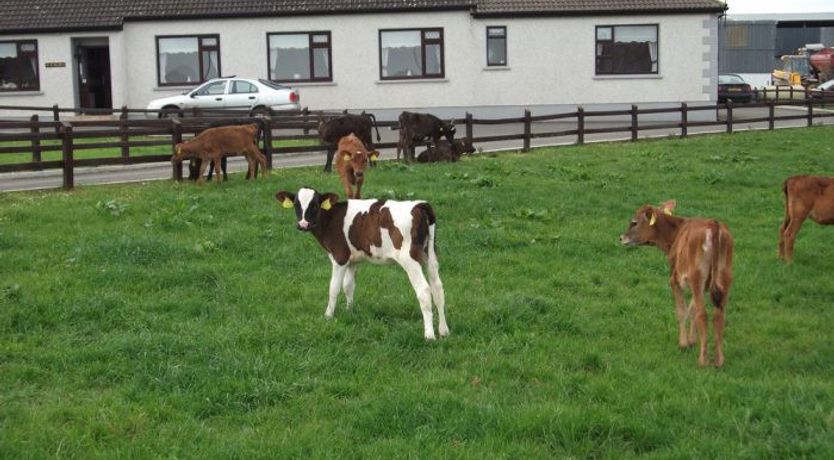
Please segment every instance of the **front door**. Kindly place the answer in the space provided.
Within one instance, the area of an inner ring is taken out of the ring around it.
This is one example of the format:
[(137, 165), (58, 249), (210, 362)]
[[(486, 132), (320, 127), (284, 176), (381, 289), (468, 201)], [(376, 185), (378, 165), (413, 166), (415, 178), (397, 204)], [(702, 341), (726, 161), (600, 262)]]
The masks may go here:
[(79, 105), (82, 109), (108, 109), (112, 108), (109, 46), (86, 46), (79, 44), (76, 49)]

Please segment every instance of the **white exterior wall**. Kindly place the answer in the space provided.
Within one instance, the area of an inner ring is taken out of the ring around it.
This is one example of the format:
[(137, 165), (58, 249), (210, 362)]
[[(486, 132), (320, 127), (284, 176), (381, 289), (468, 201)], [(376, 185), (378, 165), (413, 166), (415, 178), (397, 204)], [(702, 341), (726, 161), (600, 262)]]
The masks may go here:
[[(182, 93), (190, 87), (157, 87), (156, 35), (220, 34), (221, 74), (257, 78), (267, 78), (267, 32), (331, 31), (333, 83), (291, 84), (300, 89), (302, 105), (315, 109), (363, 109), (395, 112), (403, 108), (420, 108), (457, 113), (469, 107), (505, 108), (516, 114), (519, 107), (530, 107), (539, 114), (561, 105), (619, 104), (666, 102), (707, 102), (715, 99), (714, 76), (717, 72), (717, 31), (716, 15), (681, 15), (475, 19), (467, 12), (452, 12), (355, 15), (142, 22), (126, 22), (123, 31), (105, 34), (55, 34), (37, 36), (41, 71), (41, 92), (30, 95), (0, 95), (0, 104), (74, 106), (73, 68), (69, 37), (108, 36), (110, 40), (113, 106), (127, 105), (132, 108), (144, 108), (151, 99)], [(445, 76), (443, 80), (379, 81), (379, 29), (443, 27), (444, 31)], [(659, 24), (659, 75), (595, 76), (595, 25)], [(486, 68), (485, 31), (488, 25), (507, 26), (508, 67), (496, 70)], [(46, 61), (65, 61), (67, 68), (43, 68)]]
[[(123, 50), (123, 34), (119, 32), (82, 32), (70, 34), (53, 34), (0, 36), (0, 41), (37, 39), (40, 91), (10, 92), (0, 92), (0, 105), (50, 107), (56, 104), (63, 108), (74, 107), (78, 105), (76, 86), (76, 70), (72, 47), (73, 39), (108, 38), (111, 64), (111, 88), (113, 107), (124, 106), (125, 74), (130, 70), (125, 67), (125, 54)], [(31, 112), (4, 111), (0, 109), (0, 116), (28, 117)], [(65, 62), (65, 67), (45, 67), (46, 62)]]

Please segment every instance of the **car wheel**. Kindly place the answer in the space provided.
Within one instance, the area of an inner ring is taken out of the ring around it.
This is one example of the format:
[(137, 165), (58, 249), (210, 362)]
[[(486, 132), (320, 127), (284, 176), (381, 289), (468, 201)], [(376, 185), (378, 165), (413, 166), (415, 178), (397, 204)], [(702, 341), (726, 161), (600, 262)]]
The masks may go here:
[(250, 111), (250, 116), (269, 116), (272, 114), (270, 109), (268, 107), (262, 106), (258, 106), (254, 108)]
[(159, 119), (167, 119), (182, 118), (182, 112), (178, 108), (174, 107), (166, 107), (159, 111)]

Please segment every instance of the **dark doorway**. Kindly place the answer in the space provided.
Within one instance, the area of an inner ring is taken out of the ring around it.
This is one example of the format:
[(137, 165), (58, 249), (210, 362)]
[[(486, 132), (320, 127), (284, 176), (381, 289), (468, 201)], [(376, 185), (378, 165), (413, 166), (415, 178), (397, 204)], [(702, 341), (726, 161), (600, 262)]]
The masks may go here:
[(79, 43), (76, 47), (78, 98), (80, 108), (93, 109), (108, 109), (112, 108), (109, 46), (86, 46)]

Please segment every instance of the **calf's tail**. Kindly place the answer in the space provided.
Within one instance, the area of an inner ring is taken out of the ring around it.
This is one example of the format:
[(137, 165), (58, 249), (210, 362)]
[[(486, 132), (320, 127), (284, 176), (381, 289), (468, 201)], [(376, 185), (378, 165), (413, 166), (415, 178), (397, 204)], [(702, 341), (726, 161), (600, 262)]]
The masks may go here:
[(716, 221), (711, 234), (713, 250), (710, 273), (710, 283), (709, 287), (711, 300), (714, 306), (723, 309), (727, 303), (730, 286), (732, 282), (732, 255), (733, 245), (732, 238), (724, 225)]

